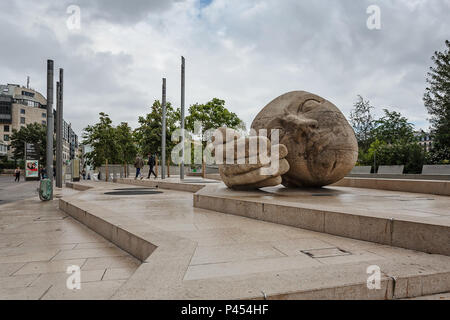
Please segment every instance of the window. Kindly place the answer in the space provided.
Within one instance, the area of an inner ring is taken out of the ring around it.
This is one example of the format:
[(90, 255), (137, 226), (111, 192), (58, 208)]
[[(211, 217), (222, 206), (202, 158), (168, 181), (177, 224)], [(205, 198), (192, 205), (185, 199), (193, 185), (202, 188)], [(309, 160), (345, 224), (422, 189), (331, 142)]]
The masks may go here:
[(26, 118), (22, 117), (21, 116), (20, 121), (21, 124), (25, 124), (25, 119)]
[(46, 113), (42, 113), (42, 118), (46, 118)]
[(4, 135), (4, 141), (9, 141), (9, 137), (10, 139), (9, 135)]
[(4, 132), (10, 132), (10, 126), (9, 125), (5, 125), (4, 128)]
[(22, 95), (32, 97), (34, 97), (34, 93), (29, 92), (25, 91), (22, 91)]
[(25, 114), (25, 109), (21, 109), (20, 112), (21, 114)]

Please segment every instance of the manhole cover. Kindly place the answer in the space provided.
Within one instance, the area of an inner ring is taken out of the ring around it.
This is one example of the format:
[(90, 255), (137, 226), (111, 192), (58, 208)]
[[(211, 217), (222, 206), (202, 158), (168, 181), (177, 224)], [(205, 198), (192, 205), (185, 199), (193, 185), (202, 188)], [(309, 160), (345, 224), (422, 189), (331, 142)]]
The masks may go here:
[(314, 249), (308, 250), (301, 250), (301, 252), (313, 258), (324, 258), (329, 257), (342, 256), (351, 255), (351, 253), (342, 249), (335, 247), (333, 248)]
[(140, 195), (146, 195), (164, 193), (160, 191), (144, 190), (139, 190), (133, 191), (129, 190), (131, 191), (116, 191), (103, 193), (106, 195), (121, 195), (125, 196)]

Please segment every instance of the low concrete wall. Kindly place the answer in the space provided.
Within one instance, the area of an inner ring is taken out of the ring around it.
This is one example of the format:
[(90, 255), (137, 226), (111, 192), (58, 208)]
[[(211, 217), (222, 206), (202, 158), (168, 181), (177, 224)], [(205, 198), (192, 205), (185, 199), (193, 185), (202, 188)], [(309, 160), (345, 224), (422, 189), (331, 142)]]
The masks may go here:
[(79, 203), (75, 205), (63, 199), (59, 199), (59, 209), (63, 211), (99, 234), (119, 247), (132, 255), (141, 261), (145, 261), (157, 247), (148, 241), (137, 235), (131, 232), (126, 228), (113, 223), (107, 219), (105, 219), (100, 216), (100, 212), (95, 213), (91, 213), (92, 209), (92, 204), (89, 205), (89, 209), (83, 207), (83, 204)]
[(385, 166), (381, 165), (383, 166), (379, 166), (377, 173), (378, 174), (402, 174), (404, 170), (404, 165), (395, 165)]
[(450, 177), (450, 165), (424, 165), (422, 170), (422, 174), (435, 175), (446, 175)]
[(371, 172), (372, 167), (370, 166), (356, 166), (352, 169), (351, 174), (370, 174)]
[(351, 173), (347, 175), (347, 177), (360, 178), (369, 178), (378, 179), (382, 178), (391, 179), (404, 179), (411, 180), (409, 179), (416, 180), (450, 180), (450, 175), (435, 175), (413, 174), (351, 174)]
[(450, 196), (450, 181), (438, 180), (427, 180), (397, 179), (383, 179), (347, 177), (332, 185), (335, 186), (361, 188), (385, 190), (418, 193), (439, 195)]

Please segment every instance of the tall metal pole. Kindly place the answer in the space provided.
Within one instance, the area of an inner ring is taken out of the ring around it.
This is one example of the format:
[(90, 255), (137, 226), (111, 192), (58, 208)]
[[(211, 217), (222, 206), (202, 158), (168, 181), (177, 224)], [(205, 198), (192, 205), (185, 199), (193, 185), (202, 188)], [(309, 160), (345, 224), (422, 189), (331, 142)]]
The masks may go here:
[(53, 143), (54, 120), (53, 111), (53, 93), (54, 85), (53, 87), (54, 71), (54, 64), (53, 60), (47, 60), (47, 134), (46, 157), (46, 166), (47, 176), (51, 181), (52, 185), (50, 198), (52, 201), (53, 197)]
[(165, 180), (165, 174), (166, 152), (166, 78), (163, 78), (162, 89), (162, 142), (161, 140), (162, 153), (161, 158), (162, 156), (161, 163), (161, 178)]
[(184, 155), (185, 143), (185, 90), (185, 59), (182, 55), (181, 60), (182, 58), (181, 71), (181, 130), (182, 134), (181, 141), (182, 149), (181, 156), (180, 177), (180, 179), (184, 179), (184, 161), (185, 153)]
[(60, 98), (60, 82), (56, 80), (56, 98), (55, 102), (56, 108), (56, 120), (55, 118), (56, 127), (55, 131), (56, 137), (56, 154), (55, 152), (56, 158), (56, 162), (55, 160), (56, 166), (56, 180), (55, 185), (57, 188), (61, 188), (63, 186), (60, 186), (59, 181), (58, 168), (59, 160), (59, 156), (58, 152), (59, 148), (59, 133), (58, 135), (59, 129), (59, 118)]
[(185, 61), (183, 55), (181, 58), (181, 136), (181, 143), (182, 147), (181, 152), (181, 160), (180, 175), (180, 179), (184, 180), (184, 112), (185, 84), (185, 72), (186, 74), (185, 65)]
[(63, 149), (63, 130), (62, 126), (63, 122), (63, 75), (64, 71), (60, 67), (59, 72), (59, 80), (57, 90), (57, 109), (56, 116), (57, 114), (56, 131), (56, 141), (57, 145), (56, 150), (56, 187), (62, 188), (63, 172), (62, 168), (63, 166), (63, 161), (62, 157)]

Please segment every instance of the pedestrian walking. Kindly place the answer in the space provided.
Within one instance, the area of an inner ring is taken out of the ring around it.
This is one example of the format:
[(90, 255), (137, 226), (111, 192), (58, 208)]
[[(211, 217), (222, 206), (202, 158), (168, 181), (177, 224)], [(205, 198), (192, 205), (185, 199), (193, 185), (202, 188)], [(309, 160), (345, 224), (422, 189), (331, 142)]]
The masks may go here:
[(82, 174), (83, 180), (86, 180), (86, 172), (84, 168), (82, 171)]
[(148, 155), (149, 158), (148, 159), (149, 171), (147, 179), (150, 179), (151, 174), (153, 174), (155, 177), (156, 180), (157, 176), (153, 169), (156, 164), (155, 158), (150, 152)]
[(144, 166), (144, 162), (140, 156), (137, 156), (135, 160), (135, 161), (134, 165), (136, 169), (136, 173), (135, 180), (140, 176), (142, 180), (143, 177), (141, 173), (141, 168), (145, 167)]
[(45, 179), (46, 177), (46, 172), (45, 168), (41, 166), (40, 171), (40, 173), (41, 179)]
[(20, 182), (20, 179), (21, 171), (19, 167), (17, 167), (14, 172), (15, 180), (15, 182)]

